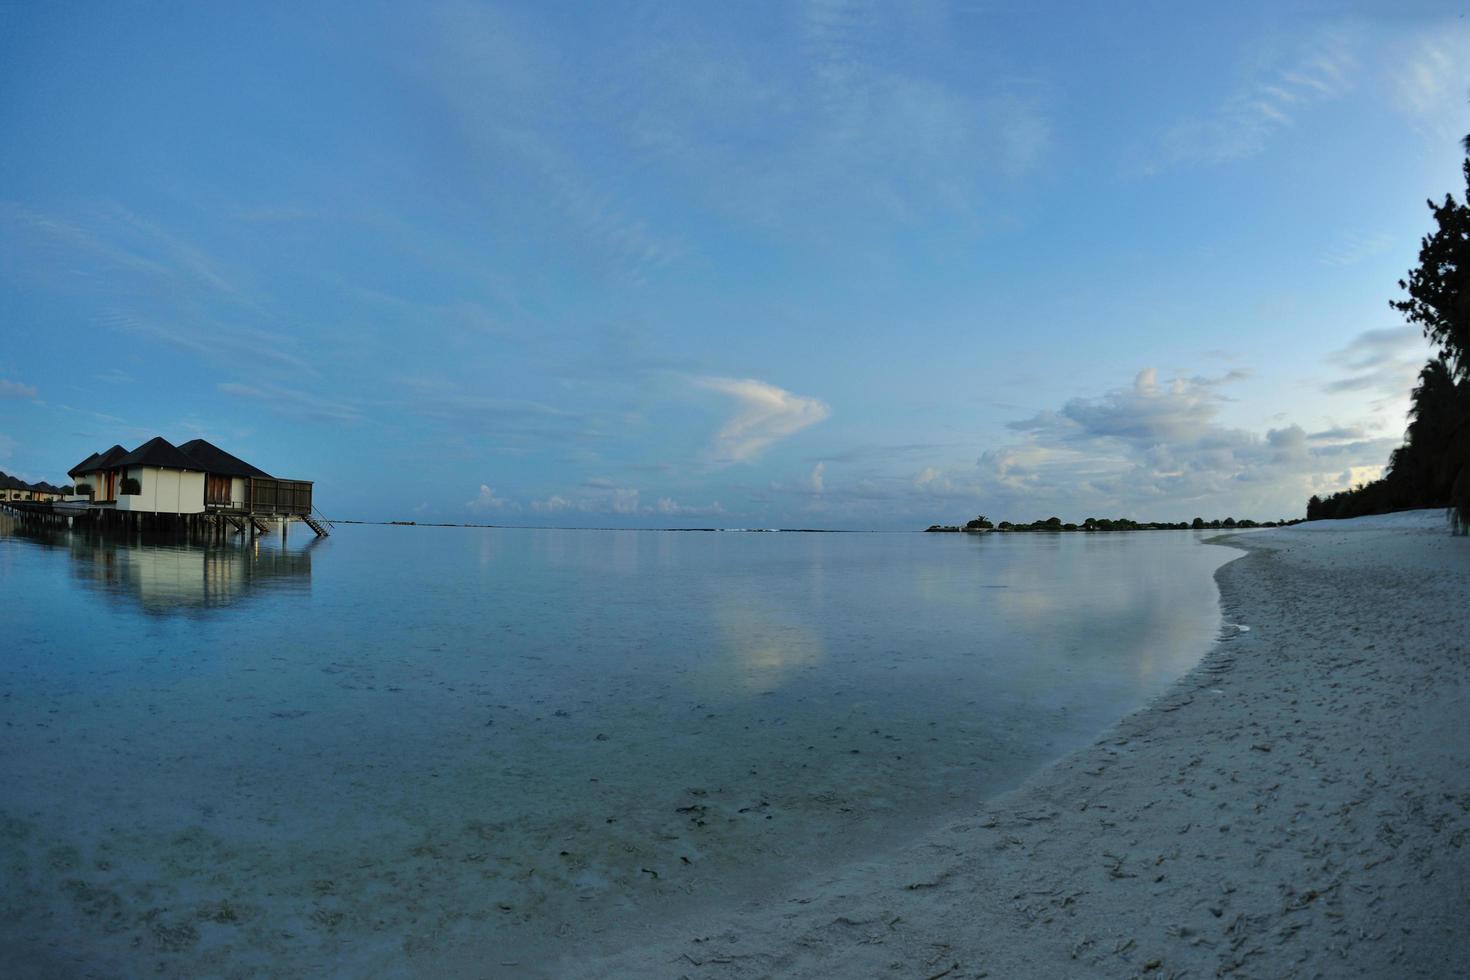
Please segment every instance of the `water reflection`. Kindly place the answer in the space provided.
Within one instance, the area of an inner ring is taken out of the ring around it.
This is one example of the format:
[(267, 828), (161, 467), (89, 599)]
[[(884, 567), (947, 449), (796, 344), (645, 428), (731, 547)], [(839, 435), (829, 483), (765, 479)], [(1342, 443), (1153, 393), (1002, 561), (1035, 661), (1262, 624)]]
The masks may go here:
[(787, 684), (800, 672), (814, 668), (826, 658), (826, 651), (821, 632), (789, 610), (782, 609), (755, 595), (722, 596), (710, 610), (718, 656), (707, 679), (711, 694), (737, 692), (745, 695), (769, 693)]
[[(222, 908), (243, 910), (252, 950), (293, 975), (330, 960), (352, 975), (421, 975), (404, 953), (480, 936), (488, 963), (558, 944), (632, 933), (699, 890), (738, 899), (772, 890), (775, 876), (816, 874), (1015, 783), (1154, 695), (1199, 657), (1219, 623), (1211, 571), (1232, 554), (1177, 533), (1100, 536), (801, 535), (348, 527), (321, 544), (122, 539), (0, 527), (0, 585), (26, 600), (0, 604), (1, 832), (9, 826), (7, 865), (29, 870), (0, 877), (0, 905), (23, 911), (0, 924), (0, 947), (115, 957), (90, 972), (127, 976), (156, 970), (159, 929), (200, 941), (172, 952), (165, 973), (207, 975), (224, 962), (212, 936)], [(114, 917), (97, 930), (97, 901)]]
[(282, 545), (273, 538), (225, 539), (191, 537), (180, 535), (121, 535), (40, 527), (9, 519), (0, 523), (0, 537), (25, 538), (50, 550), (63, 550), (69, 553), (71, 578), (111, 601), (130, 603), (149, 615), (187, 615), (239, 602), (260, 589), (310, 591), (312, 553), (321, 540), (314, 538), (299, 546)]

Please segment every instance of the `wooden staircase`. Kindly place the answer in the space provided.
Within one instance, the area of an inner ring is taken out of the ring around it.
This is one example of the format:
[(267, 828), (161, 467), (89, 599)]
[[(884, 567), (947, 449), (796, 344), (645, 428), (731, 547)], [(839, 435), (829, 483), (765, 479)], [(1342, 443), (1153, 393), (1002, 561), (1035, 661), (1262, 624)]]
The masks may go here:
[(316, 518), (307, 514), (300, 519), (315, 532), (318, 537), (326, 537), (329, 533), (328, 529), (329, 525), (324, 518)]

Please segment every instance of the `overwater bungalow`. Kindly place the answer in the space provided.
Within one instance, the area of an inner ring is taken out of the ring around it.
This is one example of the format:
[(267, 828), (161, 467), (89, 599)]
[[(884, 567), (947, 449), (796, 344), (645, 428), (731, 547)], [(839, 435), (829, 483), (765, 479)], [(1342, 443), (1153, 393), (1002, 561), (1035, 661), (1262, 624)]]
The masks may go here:
[(85, 515), (109, 524), (119, 522), (131, 527), (182, 522), (233, 528), (238, 531), (265, 531), (270, 521), (281, 522), (283, 532), (287, 521), (300, 520), (320, 536), (328, 533), (324, 519), (313, 515), (312, 481), (280, 479), (200, 438), (176, 446), (159, 435), (130, 451), (119, 445), (87, 457), (67, 472), (75, 482), (76, 494), (63, 505), (71, 516)]
[(113, 464), (129, 452), (123, 447), (116, 444), (109, 449), (93, 454), (69, 470), (68, 474), (75, 482), (75, 490), (78, 495), (90, 497), (92, 502), (100, 504), (115, 501), (117, 494), (117, 472)]
[(0, 501), (28, 501), (32, 499), (33, 493), (31, 486), (18, 478), (0, 471)]

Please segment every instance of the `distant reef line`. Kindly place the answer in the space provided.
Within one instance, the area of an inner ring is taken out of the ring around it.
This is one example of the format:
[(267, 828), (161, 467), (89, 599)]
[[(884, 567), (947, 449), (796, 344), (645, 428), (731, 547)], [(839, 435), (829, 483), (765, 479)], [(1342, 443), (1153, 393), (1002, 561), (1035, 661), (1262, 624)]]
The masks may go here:
[(930, 525), (925, 532), (973, 533), (994, 532), (1109, 532), (1115, 531), (1237, 529), (1283, 527), (1301, 523), (1300, 519), (1272, 521), (1237, 520), (1233, 518), (1207, 520), (1197, 517), (1189, 522), (1136, 521), (1130, 518), (1087, 518), (1080, 523), (1063, 522), (1058, 516), (1028, 523), (994, 522), (981, 515), (963, 525)]

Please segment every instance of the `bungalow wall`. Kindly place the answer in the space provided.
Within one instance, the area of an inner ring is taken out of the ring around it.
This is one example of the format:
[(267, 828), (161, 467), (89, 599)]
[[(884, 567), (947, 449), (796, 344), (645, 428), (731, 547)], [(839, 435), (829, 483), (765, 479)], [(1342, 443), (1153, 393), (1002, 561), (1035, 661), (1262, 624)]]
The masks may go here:
[(204, 512), (204, 492), (205, 476), (202, 472), (186, 471), (143, 466), (129, 468), (123, 477), (139, 480), (139, 494), (117, 494), (116, 510), (142, 512), (176, 514), (195, 514)]

